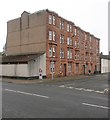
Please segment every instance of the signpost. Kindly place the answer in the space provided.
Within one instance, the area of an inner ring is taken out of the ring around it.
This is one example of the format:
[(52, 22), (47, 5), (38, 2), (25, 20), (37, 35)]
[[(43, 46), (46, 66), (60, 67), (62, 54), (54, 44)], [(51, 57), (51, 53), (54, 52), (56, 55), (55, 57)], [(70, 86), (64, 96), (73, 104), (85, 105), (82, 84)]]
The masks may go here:
[(39, 72), (39, 79), (42, 80), (42, 69), (40, 67)]
[(51, 63), (52, 65), (52, 81), (53, 79), (54, 69), (54, 65), (53, 58)]

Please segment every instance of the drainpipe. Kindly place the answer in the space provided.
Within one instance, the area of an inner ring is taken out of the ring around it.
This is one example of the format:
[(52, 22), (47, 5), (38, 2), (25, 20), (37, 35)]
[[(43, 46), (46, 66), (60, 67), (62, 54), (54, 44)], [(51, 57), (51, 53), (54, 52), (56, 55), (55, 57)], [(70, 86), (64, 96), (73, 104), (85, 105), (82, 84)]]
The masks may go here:
[(16, 77), (17, 68), (17, 64), (15, 64), (14, 71), (14, 76)]

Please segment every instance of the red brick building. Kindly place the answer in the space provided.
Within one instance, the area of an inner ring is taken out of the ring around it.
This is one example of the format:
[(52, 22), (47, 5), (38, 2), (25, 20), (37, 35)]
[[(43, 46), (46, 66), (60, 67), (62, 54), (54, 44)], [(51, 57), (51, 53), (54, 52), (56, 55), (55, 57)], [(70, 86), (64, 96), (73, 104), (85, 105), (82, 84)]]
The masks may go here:
[(75, 25), (74, 23), (67, 20), (61, 17), (57, 14), (53, 12), (49, 11), (47, 11), (47, 51), (46, 49), (47, 56), (47, 74), (50, 74), (50, 71), (51, 61), (54, 61), (55, 73), (53, 74), (58, 75), (60, 75), (59, 74), (63, 76), (78, 74), (88, 74), (88, 70), (91, 70), (92, 73), (94, 73), (94, 71), (99, 71), (100, 69), (99, 49), (99, 42), (100, 42), (99, 38), (97, 38), (89, 33), (90, 32), (86, 32), (80, 28), (76, 26)]
[[(66, 76), (80, 74), (88, 74), (88, 70), (91, 70), (91, 73), (94, 73), (94, 71), (100, 71), (100, 67), (99, 50), (100, 39), (91, 34), (90, 33), (83, 30), (79, 27), (74, 24), (74, 23), (63, 18), (56, 13), (52, 11), (48, 10), (44, 10), (32, 14), (25, 12), (24, 11), (20, 18), (13, 20), (12, 20), (7, 23), (8, 25), (8, 29), (6, 47), (6, 54), (10, 56), (10, 55), (37, 54), (43, 51), (46, 55), (46, 77), (50, 77), (52, 73), (52, 71), (54, 72), (54, 76)], [(15, 30), (18, 31), (15, 36)], [(30, 42), (34, 40), (33, 44)], [(11, 39), (13, 43), (10, 43)], [(16, 27), (18, 24), (18, 28)], [(19, 41), (18, 39), (19, 36)], [(20, 41), (19, 43), (17, 42)]]

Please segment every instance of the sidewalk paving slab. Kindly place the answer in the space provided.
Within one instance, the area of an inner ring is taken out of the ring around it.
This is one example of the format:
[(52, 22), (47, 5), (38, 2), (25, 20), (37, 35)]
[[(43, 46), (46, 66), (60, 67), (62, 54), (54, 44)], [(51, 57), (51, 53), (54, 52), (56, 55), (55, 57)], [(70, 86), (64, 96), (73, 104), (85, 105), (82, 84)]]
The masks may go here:
[(39, 83), (46, 83), (44, 82), (49, 83), (64, 81), (77, 80), (78, 80), (82, 79), (87, 78), (92, 76), (87, 76), (81, 75), (79, 76), (74, 76), (64, 77), (54, 78), (53, 81), (50, 77), (50, 79), (46, 79), (46, 78), (41, 80), (37, 79), (33, 78), (35, 79), (29, 79), (25, 78), (27, 79), (22, 78), (24, 79), (20, 78), (19, 79), (17, 78), (8, 78), (4, 77), (2, 78), (2, 82), (14, 83), (25, 84)]
[(76, 76), (71, 76), (65, 77), (61, 77), (57, 78), (59, 77), (53, 79), (53, 81), (51, 78), (49, 79), (46, 78), (41, 80), (35, 78), (31, 79), (29, 79), (25, 78), (27, 79), (22, 78), (24, 79), (20, 78), (8, 78), (4, 77), (2, 78), (2, 82), (14, 83), (23, 84), (27, 84), (42, 83), (46, 83), (61, 82), (72, 81), (76, 80), (80, 80), (84, 79), (82, 80), (86, 79), (84, 80), (88, 79), (89, 80), (94, 77), (98, 75), (78, 75)]

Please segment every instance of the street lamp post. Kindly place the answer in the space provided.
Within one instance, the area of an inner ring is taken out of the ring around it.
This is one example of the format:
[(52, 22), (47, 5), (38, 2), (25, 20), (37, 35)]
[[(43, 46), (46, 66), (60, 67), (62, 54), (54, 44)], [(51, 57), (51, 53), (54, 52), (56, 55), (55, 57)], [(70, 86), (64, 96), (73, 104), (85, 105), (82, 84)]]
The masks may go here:
[[(75, 47), (75, 40), (76, 34), (74, 34), (71, 36), (72, 42), (72, 46)], [(73, 51), (72, 53), (72, 60), (73, 58)]]
[[(71, 36), (71, 41), (69, 40), (69, 61), (68, 62), (71, 67), (70, 63), (71, 63), (70, 59), (73, 59), (73, 51), (72, 51), (72, 58), (71, 58), (71, 48), (70, 48), (70, 45), (72, 45), (73, 46), (73, 43), (75, 43), (73, 41), (75, 37), (75, 35), (74, 34)], [(71, 44), (72, 41), (72, 44)], [(71, 69), (71, 70), (73, 70)], [(72, 71), (71, 72), (72, 72)]]
[(53, 68), (54, 64), (53, 59), (52, 57), (52, 81), (53, 79), (53, 75), (54, 73)]

